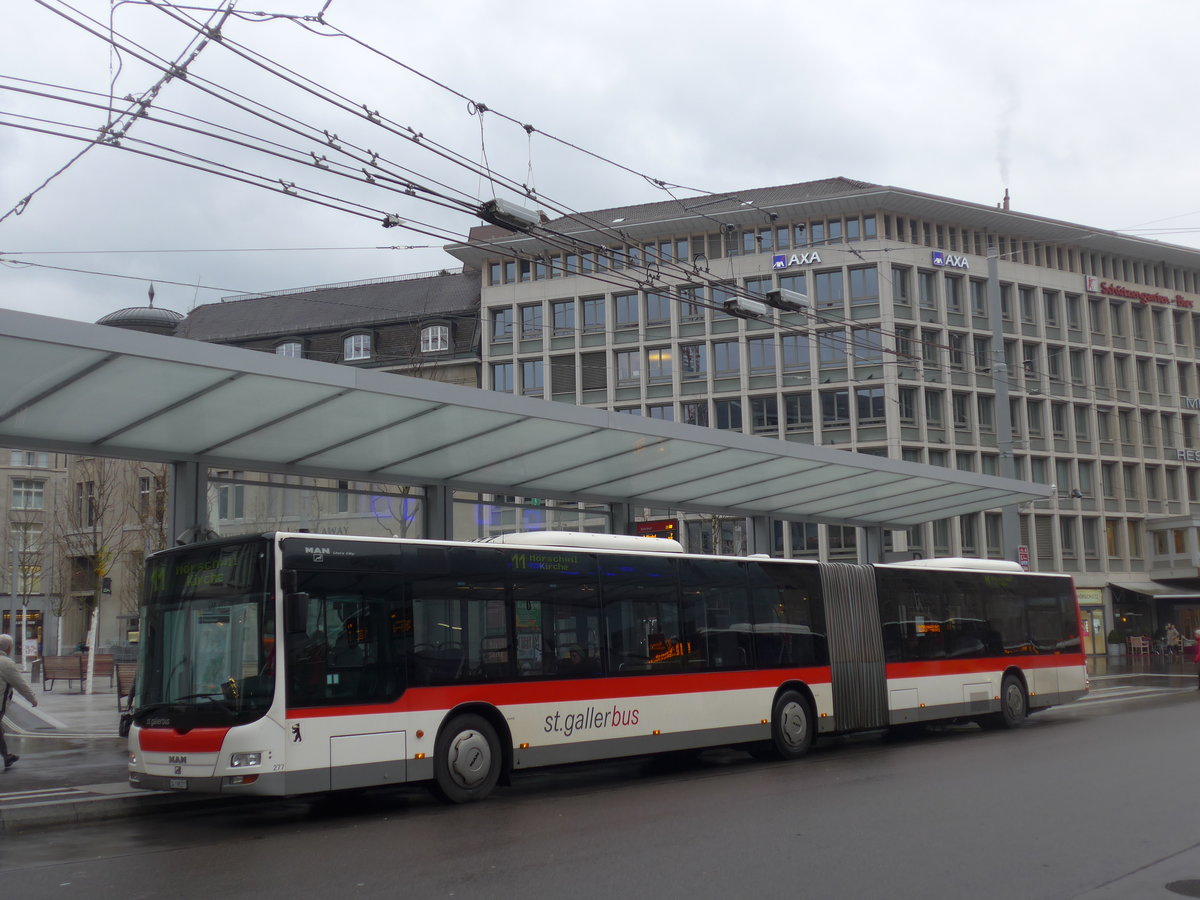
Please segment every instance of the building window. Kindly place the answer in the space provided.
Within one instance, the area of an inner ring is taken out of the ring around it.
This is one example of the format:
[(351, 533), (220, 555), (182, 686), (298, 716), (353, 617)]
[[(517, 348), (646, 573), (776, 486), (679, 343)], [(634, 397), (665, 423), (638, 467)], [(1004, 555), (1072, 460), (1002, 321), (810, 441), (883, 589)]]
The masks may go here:
[(894, 303), (907, 306), (911, 304), (911, 270), (903, 267), (892, 266), (892, 290)]
[(542, 305), (539, 303), (520, 307), (521, 327), (521, 335), (523, 339), (542, 339), (543, 317)]
[(620, 329), (636, 328), (639, 322), (638, 313), (638, 294), (621, 294), (614, 297), (615, 313), (615, 328)]
[(492, 310), (492, 342), (511, 342), (513, 331), (513, 311), (510, 307)]
[(1023, 286), (1018, 288), (1018, 298), (1021, 320), (1025, 324), (1034, 324), (1036, 320), (1035, 299), (1034, 288)]
[(946, 294), (946, 303), (947, 311), (953, 313), (961, 313), (963, 303), (962, 276), (948, 276), (944, 279), (944, 287)]
[(681, 403), (681, 423), (705, 427), (709, 426), (709, 411), (707, 401), (696, 401), (694, 402), (685, 402)]
[(821, 332), (817, 337), (818, 356), (820, 368), (826, 368), (841, 367), (846, 365), (846, 338), (843, 330)]
[(918, 271), (918, 297), (920, 306), (927, 309), (935, 309), (937, 304), (936, 273), (924, 271)]
[(827, 427), (842, 427), (850, 425), (850, 402), (848, 389), (825, 391), (820, 392), (820, 396), (822, 415), (822, 426)]
[[(219, 520), (239, 519), (244, 518), (244, 485), (238, 484), (218, 484), (216, 488), (217, 498), (217, 516)], [(219, 471), (214, 473), (214, 479), (239, 479), (245, 476), (243, 471)]]
[(39, 468), (48, 468), (50, 464), (49, 454), (44, 452), (17, 450), (12, 450), (10, 454), (10, 465), (16, 467)]
[(812, 398), (809, 393), (784, 395), (785, 429), (790, 432), (811, 430), (813, 423), (813, 409)]
[(18, 479), (13, 481), (12, 509), (37, 510), (44, 509), (44, 481)]
[(586, 333), (604, 332), (605, 328), (605, 305), (604, 298), (586, 298), (581, 300), (582, 330)]
[(815, 273), (813, 278), (816, 295), (816, 304), (820, 309), (842, 308), (844, 295), (843, 280), (843, 274), (841, 270)]
[(365, 360), (371, 358), (371, 335), (363, 333), (348, 336), (344, 339), (343, 352), (344, 360), (349, 361)]
[(290, 341), (279, 344), (275, 347), (275, 355), (282, 357), (295, 358), (303, 358), (303, 347), (301, 342), (294, 341)]
[(952, 396), (952, 412), (955, 429), (967, 429), (970, 425), (970, 395), (965, 393), (955, 392)]
[(750, 373), (775, 373), (775, 345), (774, 338), (756, 338), (747, 340), (747, 348)]
[(422, 353), (446, 351), (450, 349), (449, 340), (449, 325), (432, 325), (422, 328), (420, 348)]
[(882, 333), (876, 328), (855, 328), (852, 332), (853, 355), (856, 365), (869, 365), (882, 363), (883, 358), (883, 346)]
[(807, 369), (809, 365), (809, 351), (808, 336), (804, 334), (785, 334), (780, 336), (779, 341), (781, 363), (784, 371), (792, 371), (800, 369)]
[(778, 405), (777, 398), (773, 395), (750, 398), (751, 420), (751, 427), (752, 433), (778, 435)]
[(165, 476), (156, 475), (138, 477), (138, 489), (139, 501), (138, 510), (140, 518), (144, 521), (161, 521), (165, 518), (166, 506), (166, 485)]
[(885, 394), (882, 386), (874, 387), (860, 387), (855, 389), (857, 413), (859, 425), (879, 424), (885, 422)]
[(551, 302), (552, 327), (554, 336), (570, 335), (574, 333), (575, 327), (574, 300), (559, 300)]
[(742, 412), (740, 399), (728, 399), (714, 401), (715, 419), (715, 424), (718, 429), (742, 431)]
[(522, 361), (521, 365), (522, 373), (522, 393), (528, 396), (542, 396), (544, 389), (544, 365), (542, 359)]
[(641, 371), (641, 356), (638, 350), (616, 351), (616, 365), (619, 384), (627, 385), (640, 383)]
[(671, 349), (667, 348), (647, 349), (646, 356), (647, 378), (650, 383), (669, 383), (672, 379), (672, 368), (673, 355)]
[(657, 292), (647, 292), (645, 296), (646, 316), (645, 322), (649, 325), (660, 325), (669, 324), (670, 320), (671, 299), (668, 294)]
[(874, 266), (862, 268), (849, 269), (850, 299), (852, 306), (868, 305), (877, 303), (879, 298), (878, 283), (878, 269)]
[(511, 362), (492, 364), (491, 370), (492, 376), (492, 390), (500, 392), (505, 392), (512, 393), (514, 389), (514, 368)]
[(697, 380), (704, 379), (707, 375), (707, 347), (703, 344), (692, 344), (680, 346), (681, 364), (681, 376), (683, 380)]
[(988, 313), (988, 302), (987, 297), (986, 282), (981, 280), (972, 279), (970, 282), (970, 299), (972, 316), (981, 317), (986, 317)]
[(681, 322), (701, 321), (704, 317), (704, 304), (705, 288), (697, 286), (685, 286), (678, 289), (679, 303), (679, 314)]
[(986, 395), (978, 395), (976, 407), (978, 426), (981, 432), (990, 432), (994, 431), (994, 419), (995, 401), (994, 397)]
[(719, 377), (735, 374), (740, 370), (739, 347), (737, 341), (721, 341), (713, 343), (713, 371)]

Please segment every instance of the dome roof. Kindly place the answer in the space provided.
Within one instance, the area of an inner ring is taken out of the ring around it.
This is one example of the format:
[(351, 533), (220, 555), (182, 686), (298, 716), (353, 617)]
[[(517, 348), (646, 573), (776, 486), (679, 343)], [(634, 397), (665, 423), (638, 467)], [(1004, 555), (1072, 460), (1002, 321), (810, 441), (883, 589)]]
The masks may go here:
[(98, 320), (97, 324), (133, 330), (164, 334), (172, 334), (179, 322), (185, 319), (183, 315), (172, 310), (150, 306), (124, 308), (111, 313)]

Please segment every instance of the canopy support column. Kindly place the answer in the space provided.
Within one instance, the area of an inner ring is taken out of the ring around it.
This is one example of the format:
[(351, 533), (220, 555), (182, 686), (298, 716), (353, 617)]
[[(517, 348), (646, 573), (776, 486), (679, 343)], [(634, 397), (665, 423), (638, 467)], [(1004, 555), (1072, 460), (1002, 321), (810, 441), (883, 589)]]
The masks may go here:
[(446, 485), (424, 485), (424, 538), (432, 540), (454, 540), (453, 501), (453, 491)]
[(207, 539), (215, 536), (210, 528), (208, 516), (208, 468), (197, 462), (175, 462), (170, 465), (169, 480), (169, 535), (175, 544), (185, 544)]
[(770, 555), (772, 548), (772, 537), (771, 520), (764, 516), (756, 516), (746, 518), (747, 554), (763, 554)]
[(863, 540), (859, 547), (858, 562), (864, 564), (880, 563), (884, 561), (884, 541), (883, 528), (878, 526), (863, 527)]

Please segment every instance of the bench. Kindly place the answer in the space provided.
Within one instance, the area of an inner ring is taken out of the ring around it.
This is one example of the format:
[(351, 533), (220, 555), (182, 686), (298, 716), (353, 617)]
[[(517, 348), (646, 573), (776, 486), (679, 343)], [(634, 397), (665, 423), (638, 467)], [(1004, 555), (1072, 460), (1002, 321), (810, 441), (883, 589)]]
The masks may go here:
[(69, 688), (72, 681), (81, 681), (81, 673), (80, 656), (46, 656), (41, 658), (42, 672), (42, 684), (43, 690), (52, 690), (56, 680), (67, 680)]
[[(98, 678), (108, 676), (111, 688), (113, 686), (114, 674), (114, 658), (112, 654), (96, 654), (94, 664), (93, 677)], [(80, 661), (80, 671), (82, 676), (86, 677), (88, 661), (87, 653), (79, 657)]]
[(117, 706), (119, 712), (124, 713), (132, 707), (136, 670), (136, 663), (116, 663), (115, 667), (117, 687)]

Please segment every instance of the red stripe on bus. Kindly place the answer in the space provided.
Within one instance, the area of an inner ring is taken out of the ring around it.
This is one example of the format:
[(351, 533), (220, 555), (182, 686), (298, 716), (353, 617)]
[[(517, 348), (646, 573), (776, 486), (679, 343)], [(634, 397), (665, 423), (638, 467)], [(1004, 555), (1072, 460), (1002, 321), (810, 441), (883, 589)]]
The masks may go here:
[(230, 728), (197, 728), (181, 733), (171, 728), (143, 728), (138, 733), (139, 746), (145, 752), (217, 752), (221, 749), (224, 739)]
[(1010, 667), (1029, 669), (1066, 668), (1085, 665), (1085, 656), (1081, 653), (1051, 654), (1036, 656), (1023, 656), (1019, 658), (970, 658), (955, 660), (944, 659), (886, 664), (888, 678), (900, 678), (978, 674), (1000, 672)]
[(831, 680), (830, 670), (827, 666), (790, 670), (751, 670), (670, 675), (615, 677), (518, 683), (476, 684), (410, 688), (396, 703), (355, 706), (337, 706), (287, 709), (288, 718), (308, 718), (449, 709), (466, 702), (483, 702), (497, 706), (616, 699), (631, 697), (702, 694), (719, 691), (774, 688), (784, 681), (796, 680), (811, 684), (828, 684)]

